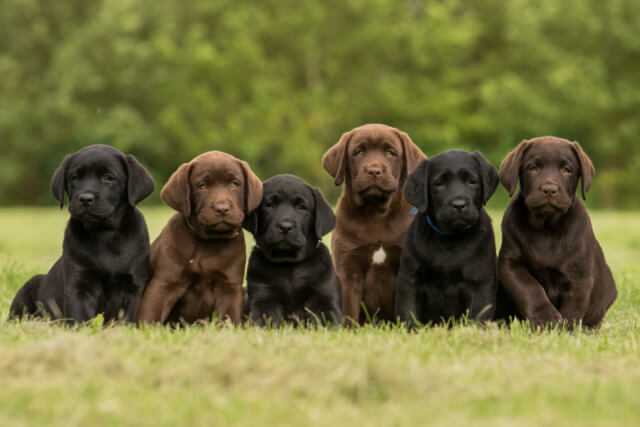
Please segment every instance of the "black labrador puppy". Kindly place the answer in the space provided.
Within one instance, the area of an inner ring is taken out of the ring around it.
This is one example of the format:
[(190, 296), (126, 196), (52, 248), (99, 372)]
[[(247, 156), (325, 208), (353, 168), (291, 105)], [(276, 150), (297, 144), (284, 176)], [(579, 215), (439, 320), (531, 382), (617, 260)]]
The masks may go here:
[(255, 236), (256, 243), (249, 260), (247, 275), (249, 317), (260, 326), (271, 324), (277, 326), (283, 321), (322, 323), (341, 323), (340, 285), (328, 249), (319, 239), (335, 227), (335, 215), (319, 190), (312, 187), (299, 177), (285, 174), (272, 177), (263, 183), (263, 198), (261, 204), (245, 221), (244, 227)]
[(496, 288), (496, 255), (494, 235), (491, 220), (483, 207), (499, 185), (497, 171), (481, 153), (451, 150), (422, 161), (409, 177), (405, 190), (406, 199), (417, 208), (418, 213), (406, 233), (405, 242), (402, 253), (396, 293), (396, 316), (407, 324), (438, 322), (452, 318), (459, 318), (468, 311), (469, 318), (482, 321), (491, 319), (495, 310)]
[(132, 156), (105, 145), (92, 145), (66, 157), (54, 174), (50, 190), (63, 208), (66, 192), (68, 196), (70, 217), (65, 231), (62, 255), (46, 275), (35, 275), (19, 290), (10, 307), (10, 317), (19, 317), (26, 314), (78, 322), (87, 321), (101, 312), (106, 320), (120, 320), (135, 321), (140, 298), (151, 275), (149, 263), (149, 238), (146, 223), (136, 204), (151, 194), (155, 183), (144, 167)]

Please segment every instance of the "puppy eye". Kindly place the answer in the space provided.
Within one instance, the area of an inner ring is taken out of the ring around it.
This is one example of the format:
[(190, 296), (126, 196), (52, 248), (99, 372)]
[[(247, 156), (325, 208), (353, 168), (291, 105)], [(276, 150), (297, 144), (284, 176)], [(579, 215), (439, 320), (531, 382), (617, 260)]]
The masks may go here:
[(356, 149), (353, 153), (354, 156), (356, 156), (364, 154), (364, 150), (360, 149)]
[(307, 207), (306, 206), (302, 204), (298, 204), (297, 207), (298, 210), (302, 211), (306, 211), (307, 209)]
[(528, 171), (531, 172), (535, 172), (539, 171), (539, 169), (537, 165), (531, 165), (528, 167)]
[(397, 157), (398, 156), (397, 153), (392, 150), (387, 150), (385, 154), (393, 157)]
[(102, 180), (109, 183), (113, 181), (114, 181), (114, 179), (111, 175), (107, 174), (104, 174)]
[(236, 180), (232, 180), (230, 184), (232, 188), (236, 188), (240, 186), (240, 182)]
[(474, 185), (478, 183), (478, 181), (476, 179), (472, 178), (468, 178), (467, 180), (467, 184)]
[(198, 188), (201, 189), (205, 189), (207, 188), (207, 184), (206, 182), (202, 182), (198, 184)]
[(567, 166), (563, 166), (561, 169), (561, 172), (564, 174), (569, 174), (571, 173), (571, 169)]
[(437, 187), (443, 187), (444, 185), (444, 181), (440, 180), (436, 180), (434, 183), (434, 186)]
[(79, 181), (80, 178), (76, 175), (74, 175), (70, 178), (71, 180), (71, 181), (75, 182)]

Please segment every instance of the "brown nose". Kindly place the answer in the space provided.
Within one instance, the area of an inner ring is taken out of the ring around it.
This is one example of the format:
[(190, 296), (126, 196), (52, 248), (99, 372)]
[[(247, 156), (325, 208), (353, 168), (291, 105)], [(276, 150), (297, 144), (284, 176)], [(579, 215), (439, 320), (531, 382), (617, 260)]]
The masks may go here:
[(376, 165), (371, 165), (373, 166), (367, 166), (366, 168), (366, 172), (369, 176), (376, 177), (381, 175), (382, 173), (382, 169), (381, 167)]
[(558, 185), (550, 183), (546, 183), (541, 186), (541, 190), (546, 196), (551, 197), (555, 196), (558, 192)]
[(215, 203), (214, 208), (217, 213), (221, 215), (226, 215), (229, 213), (230, 209), (230, 204), (226, 202), (219, 202)]

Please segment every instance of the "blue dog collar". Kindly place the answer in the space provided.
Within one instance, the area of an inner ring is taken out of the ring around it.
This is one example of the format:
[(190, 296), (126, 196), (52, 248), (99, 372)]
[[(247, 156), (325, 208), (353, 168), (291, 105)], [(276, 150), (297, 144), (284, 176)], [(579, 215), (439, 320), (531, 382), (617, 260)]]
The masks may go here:
[[(430, 217), (427, 214), (426, 219), (428, 224), (433, 230), (442, 235), (448, 236), (455, 235), (468, 230), (472, 228), (475, 224), (470, 224), (465, 227), (461, 232), (457, 233), (448, 233), (441, 230), (437, 227), (433, 223)], [(417, 213), (417, 208), (413, 208), (410, 212), (412, 215)]]

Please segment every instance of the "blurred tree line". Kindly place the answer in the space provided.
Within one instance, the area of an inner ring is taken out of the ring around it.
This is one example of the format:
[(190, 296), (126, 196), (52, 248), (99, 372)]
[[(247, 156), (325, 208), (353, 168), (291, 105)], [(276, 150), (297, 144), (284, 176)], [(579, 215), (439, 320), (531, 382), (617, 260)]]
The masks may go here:
[[(320, 157), (346, 131), (366, 122), (382, 122), (405, 130), (429, 156), (453, 147), (483, 151), (496, 166), (521, 139), (550, 134), (580, 141), (598, 169), (589, 203), (605, 207), (639, 207), (635, 175), (640, 165), (640, 36), (640, 8), (635, 0), (335, 0), (313, 1), (285, 0), (0, 0), (0, 204), (52, 204), (48, 182), (64, 154), (94, 143), (106, 143), (137, 156), (154, 175), (159, 189), (179, 164), (206, 150), (223, 150), (248, 161), (263, 179), (282, 172), (296, 173), (320, 188), (334, 201), (339, 192), (321, 166)], [(503, 189), (499, 201), (506, 200)]]

